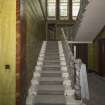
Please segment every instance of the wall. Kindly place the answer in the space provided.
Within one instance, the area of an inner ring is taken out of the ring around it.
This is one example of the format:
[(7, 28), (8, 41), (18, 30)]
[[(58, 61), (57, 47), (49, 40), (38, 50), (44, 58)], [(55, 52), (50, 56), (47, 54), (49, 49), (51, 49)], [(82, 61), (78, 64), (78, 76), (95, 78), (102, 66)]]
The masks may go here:
[[(16, 57), (16, 0), (0, 0), (0, 105), (15, 105), (15, 86), (16, 88), (15, 84), (17, 83), (15, 83), (16, 79), (16, 66), (15, 68), (16, 62), (15, 63)], [(5, 69), (5, 65), (10, 65), (10, 69)]]
[(45, 23), (44, 18), (42, 13), (41, 8), (39, 4), (39, 1), (37, 0), (26, 0), (25, 5), (25, 15), (26, 19), (25, 17), (26, 23), (26, 62), (27, 70), (29, 70), (28, 75), (29, 73), (28, 78), (31, 78), (32, 76), (32, 72), (34, 69), (34, 68), (38, 54), (38, 53), (40, 49), (42, 39), (43, 41), (45, 37)]
[(45, 15), (46, 17), (46, 7), (47, 3), (46, 5), (46, 0), (38, 0), (41, 1), (42, 7)]
[(23, 42), (22, 46), (24, 43), (24, 49), (21, 49), (23, 53), (22, 56), (23, 56), (22, 59), (24, 63), (22, 65), (23, 67), (21, 71), (21, 76), (22, 90), (21, 97), (22, 101), (21, 105), (24, 105), (25, 104), (25, 100), (27, 95), (27, 89), (29, 88), (30, 84), (30, 80), (31, 80), (35, 65), (36, 65), (37, 58), (41, 47), (42, 41), (45, 40), (45, 22), (41, 8), (39, 1), (40, 0), (22, 0), (22, 4), (23, 3), (21, 7), (21, 35), (23, 36), (22, 39), (22, 44)]
[(95, 54), (96, 50), (95, 52), (96, 45), (94, 43), (92, 44), (88, 44), (88, 69), (91, 70), (95, 70), (96, 69), (95, 64)]
[(98, 64), (99, 62), (97, 61), (99, 60), (98, 56), (99, 58), (98, 51), (99, 53), (98, 48), (99, 50), (98, 40), (101, 39), (105, 38), (105, 28), (102, 29), (102, 30), (96, 38), (94, 42), (92, 44), (88, 44), (88, 69), (90, 69), (96, 72), (98, 72)]

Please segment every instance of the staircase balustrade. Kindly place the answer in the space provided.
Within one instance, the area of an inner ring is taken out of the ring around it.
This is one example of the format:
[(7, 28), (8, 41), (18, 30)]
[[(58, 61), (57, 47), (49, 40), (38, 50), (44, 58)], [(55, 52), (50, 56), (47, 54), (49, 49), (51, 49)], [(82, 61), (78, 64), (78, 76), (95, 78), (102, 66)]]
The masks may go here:
[[(67, 63), (67, 65), (69, 72), (71, 78), (72, 88), (75, 89), (75, 95), (76, 99), (80, 99), (78, 100), (82, 99), (80, 100), (87, 99), (88, 101), (89, 97), (88, 83), (87, 78), (86, 68), (85, 63), (84, 65), (81, 59), (77, 59), (74, 57), (70, 47), (68, 43), (68, 41), (65, 33), (63, 28), (61, 28), (63, 40), (62, 42), (65, 56)], [(82, 80), (85, 79), (85, 81)]]
[(40, 74), (42, 70), (43, 63), (46, 49), (46, 43), (48, 42), (44, 41), (42, 46), (38, 59), (36, 67), (35, 65), (35, 70), (33, 74), (33, 77), (31, 81), (31, 85), (28, 91), (28, 95), (26, 101), (26, 105), (34, 105), (35, 103), (35, 98), (37, 94), (38, 87), (39, 83), (39, 79), (41, 75)]
[(35, 67), (35, 71), (33, 72), (33, 76), (31, 81), (31, 85), (28, 91), (28, 95), (26, 101), (26, 105), (48, 105), (48, 104), (50, 105), (54, 104), (55, 105), (59, 104), (64, 105), (83, 105), (84, 102), (82, 101), (85, 99), (89, 99), (88, 85), (87, 80), (86, 68), (85, 63), (84, 65), (80, 59), (78, 59), (74, 58), (73, 54), (69, 45), (68, 42), (67, 38), (63, 29), (62, 27), (62, 34), (63, 40), (61, 41), (47, 41), (49, 42), (44, 41), (38, 58), (37, 64)]

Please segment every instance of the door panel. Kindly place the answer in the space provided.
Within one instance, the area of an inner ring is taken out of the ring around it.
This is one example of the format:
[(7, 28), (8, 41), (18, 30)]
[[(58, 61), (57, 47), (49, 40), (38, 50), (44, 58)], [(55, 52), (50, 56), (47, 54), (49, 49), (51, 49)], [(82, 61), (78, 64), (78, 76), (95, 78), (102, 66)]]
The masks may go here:
[(87, 67), (88, 65), (88, 45), (86, 44), (74, 44), (76, 47), (76, 58), (78, 58), (82, 59), (83, 63), (85, 63)]
[(105, 39), (100, 39), (99, 42), (99, 50), (98, 54), (99, 62), (99, 66), (98, 67), (99, 73), (101, 76), (105, 76)]

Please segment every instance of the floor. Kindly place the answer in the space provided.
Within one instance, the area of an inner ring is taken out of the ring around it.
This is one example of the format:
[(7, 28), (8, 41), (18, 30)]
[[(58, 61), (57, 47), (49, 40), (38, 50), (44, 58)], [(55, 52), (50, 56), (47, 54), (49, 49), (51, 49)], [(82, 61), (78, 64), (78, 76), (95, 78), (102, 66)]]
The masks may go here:
[(105, 79), (104, 79), (101, 77), (93, 73), (89, 73), (88, 76), (89, 87), (90, 93), (90, 100), (88, 103), (87, 101), (87, 105), (105, 105)]

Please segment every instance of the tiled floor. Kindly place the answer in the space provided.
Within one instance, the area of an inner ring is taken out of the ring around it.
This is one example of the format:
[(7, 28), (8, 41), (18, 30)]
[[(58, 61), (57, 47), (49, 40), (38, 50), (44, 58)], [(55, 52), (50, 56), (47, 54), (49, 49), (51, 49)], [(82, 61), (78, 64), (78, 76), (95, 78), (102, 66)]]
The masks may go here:
[(90, 101), (86, 103), (88, 104), (86, 105), (105, 105), (105, 81), (102, 80), (101, 77), (100, 77), (93, 73), (89, 73), (88, 76), (89, 85), (90, 95)]

